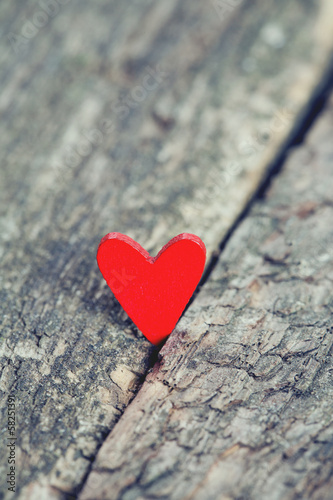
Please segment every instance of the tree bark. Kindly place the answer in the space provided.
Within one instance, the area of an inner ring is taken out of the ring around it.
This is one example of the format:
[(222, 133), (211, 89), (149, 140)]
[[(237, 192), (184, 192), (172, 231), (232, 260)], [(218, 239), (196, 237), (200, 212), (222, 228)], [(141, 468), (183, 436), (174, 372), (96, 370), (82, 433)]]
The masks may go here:
[(257, 202), (232, 236), (211, 276), (160, 352), (159, 359), (140, 390), (102, 446), (79, 500), (133, 499), (210, 500), (220, 499), (303, 500), (331, 500), (333, 488), (333, 461), (332, 308), (333, 251), (332, 154), (333, 98), (328, 109), (315, 126), (305, 143), (291, 154), (282, 172), (274, 181), (265, 198)]
[[(0, 76), (0, 147), (6, 154), (1, 167), (2, 188), (0, 245), (1, 265), (1, 429), (6, 437), (8, 394), (16, 397), (17, 429), (16, 456), (17, 498), (59, 499), (77, 492), (107, 434), (112, 430), (156, 359), (157, 352), (128, 319), (105, 284), (97, 268), (95, 256), (100, 238), (112, 230), (127, 233), (154, 255), (172, 237), (181, 232), (192, 232), (204, 239), (210, 259), (251, 198), (293, 130), (300, 123), (326, 72), (333, 44), (331, 0), (301, 2), (297, 1), (235, 2), (234, 8), (223, 9), (223, 2), (207, 4), (194, 0), (122, 2), (74, 0), (70, 2), (37, 3), (3, 2), (0, 6), (1, 25)], [(8, 455), (5, 446), (1, 447), (1, 490), (12, 499), (12, 493), (7, 491)]]

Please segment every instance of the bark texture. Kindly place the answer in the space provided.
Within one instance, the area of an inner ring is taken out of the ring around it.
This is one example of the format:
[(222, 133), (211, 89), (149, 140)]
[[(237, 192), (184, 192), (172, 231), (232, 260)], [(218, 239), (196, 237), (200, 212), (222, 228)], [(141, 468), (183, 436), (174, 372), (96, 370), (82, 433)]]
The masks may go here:
[[(209, 2), (172, 0), (129, 2), (79, 0), (23, 3), (17, 0), (0, 4), (0, 97), (1, 201), (0, 239), (1, 275), (1, 334), (0, 347), (1, 433), (7, 435), (7, 395), (15, 394), (17, 418), (17, 498), (60, 498), (76, 492), (88, 472), (96, 451), (128, 405), (154, 360), (157, 351), (140, 334), (115, 301), (97, 269), (95, 254), (100, 238), (112, 230), (127, 233), (154, 255), (171, 237), (183, 231), (195, 233), (205, 241), (210, 257), (250, 198), (293, 127), (299, 122), (326, 70), (333, 44), (332, 7), (331, 0), (230, 2)], [(1, 446), (1, 495), (13, 498), (6, 485), (7, 450)]]
[(211, 276), (160, 352), (160, 357), (139, 392), (101, 448), (80, 498), (84, 500), (184, 499), (189, 500), (243, 499), (250, 500), (331, 500), (333, 488), (333, 389), (332, 376), (333, 248), (332, 159), (333, 99), (329, 108), (315, 126), (306, 142), (291, 154), (282, 172), (274, 181), (265, 198), (255, 203), (251, 211), (232, 236)]

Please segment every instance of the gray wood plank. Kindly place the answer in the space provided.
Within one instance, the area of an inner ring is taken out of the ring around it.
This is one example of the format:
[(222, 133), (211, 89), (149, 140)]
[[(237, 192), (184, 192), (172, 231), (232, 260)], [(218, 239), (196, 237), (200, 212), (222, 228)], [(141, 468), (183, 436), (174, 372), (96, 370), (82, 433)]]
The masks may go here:
[[(58, 10), (45, 16), (39, 3), (3, 2), (0, 6), (0, 88), (0, 147), (3, 157), (1, 168), (1, 360), (1, 431), (6, 436), (7, 419), (6, 396), (15, 393), (17, 408), (17, 485), (23, 498), (60, 498), (66, 493), (75, 492), (85, 476), (100, 444), (121, 416), (153, 362), (156, 352), (121, 310), (97, 270), (95, 255), (100, 237), (115, 229), (134, 238), (154, 254), (173, 236), (183, 231), (196, 233), (205, 241), (210, 257), (256, 189), (273, 158), (301, 116), (319, 81), (323, 78), (333, 43), (332, 4), (328, 1), (234, 2), (235, 8), (225, 12), (222, 4), (189, 1), (91, 2), (74, 0), (57, 2)], [(1, 447), (1, 489), (6, 493), (7, 450)]]
[(80, 499), (166, 499), (207, 500), (239, 498), (269, 500), (331, 500), (333, 487), (333, 389), (332, 380), (333, 248), (332, 159), (333, 97), (329, 107), (312, 130), (305, 143), (292, 152), (281, 173), (275, 180), (264, 199), (257, 201), (230, 239), (212, 275), (161, 350), (159, 359), (137, 395), (100, 449)]

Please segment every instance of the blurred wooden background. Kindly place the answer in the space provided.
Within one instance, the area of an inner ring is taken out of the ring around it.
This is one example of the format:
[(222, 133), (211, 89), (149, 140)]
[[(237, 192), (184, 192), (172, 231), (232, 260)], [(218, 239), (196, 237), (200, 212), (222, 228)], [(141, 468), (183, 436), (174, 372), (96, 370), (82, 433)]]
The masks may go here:
[[(211, 0), (109, 1), (47, 0), (22, 2), (16, 0), (0, 4), (0, 92), (1, 199), (0, 203), (1, 315), (0, 365), (1, 415), (0, 499), (108, 499), (331, 500), (333, 487), (332, 291), (333, 193), (332, 95), (333, 3), (329, 0)], [(204, 240), (208, 253), (206, 274), (195, 298), (162, 349), (155, 349), (139, 332), (111, 294), (97, 267), (95, 256), (100, 238), (112, 230), (128, 234), (154, 255), (173, 235), (192, 231)], [(8, 491), (7, 396), (16, 398), (16, 493)]]

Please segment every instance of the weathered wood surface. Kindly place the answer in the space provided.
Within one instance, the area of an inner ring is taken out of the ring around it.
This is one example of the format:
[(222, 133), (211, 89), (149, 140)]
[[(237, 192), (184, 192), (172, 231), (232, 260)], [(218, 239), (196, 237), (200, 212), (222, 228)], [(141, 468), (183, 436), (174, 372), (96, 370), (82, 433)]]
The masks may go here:
[(80, 499), (189, 499), (331, 500), (333, 489), (333, 387), (332, 379), (333, 307), (332, 281), (333, 277), (333, 189), (332, 160), (333, 98), (328, 110), (315, 126), (305, 144), (294, 151), (264, 199), (255, 203), (250, 213), (233, 234), (211, 276), (160, 352), (159, 359), (140, 390), (100, 450)]
[[(99, 445), (116, 423), (153, 362), (155, 350), (136, 330), (110, 294), (98, 271), (94, 257), (100, 237), (113, 229), (129, 234), (154, 254), (174, 235), (183, 231), (197, 233), (205, 242), (211, 256), (256, 189), (267, 168), (303, 112), (325, 72), (333, 44), (331, 1), (234, 2), (235, 8), (224, 10), (222, 4), (191, 1), (92, 2), (62, 1), (46, 19), (38, 2), (1, 2), (0, 61), (0, 144), (3, 157), (1, 168), (1, 346), (1, 436), (6, 436), (6, 397), (13, 392), (17, 400), (17, 486), (20, 498), (63, 498), (63, 492), (75, 492), (86, 475)], [(1, 446), (1, 491), (6, 494), (7, 450)]]

